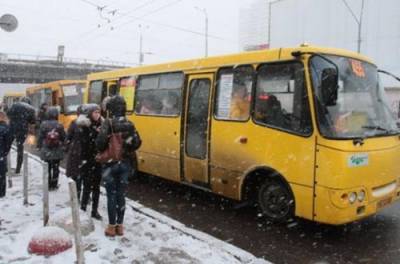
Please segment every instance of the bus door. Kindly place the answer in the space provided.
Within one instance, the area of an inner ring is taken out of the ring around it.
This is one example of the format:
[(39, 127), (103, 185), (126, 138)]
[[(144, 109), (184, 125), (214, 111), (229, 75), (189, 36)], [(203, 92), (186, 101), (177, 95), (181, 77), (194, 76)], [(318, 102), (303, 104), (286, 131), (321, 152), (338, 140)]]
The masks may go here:
[(108, 96), (113, 96), (118, 94), (119, 93), (117, 84), (117, 80), (106, 80), (107, 84), (106, 84), (107, 86)]
[[(51, 106), (55, 105), (52, 96), (52, 89), (50, 88), (45, 88), (41, 90), (42, 96), (40, 104), (45, 103), (46, 103), (50, 106)], [(40, 108), (40, 105), (39, 106)]]
[(100, 105), (101, 105), (102, 101), (108, 96), (112, 96), (118, 94), (118, 89), (117, 82), (116, 78), (111, 80), (104, 80), (92, 81), (89, 86), (88, 101), (88, 103), (94, 103)]
[(204, 187), (209, 187), (209, 171), (208, 167), (209, 155), (209, 120), (211, 89), (213, 81), (213, 74), (197, 74), (195, 75), (190, 75), (188, 79), (188, 86), (186, 90), (186, 113), (184, 123), (184, 141), (182, 154), (183, 156), (183, 179), (184, 181)]

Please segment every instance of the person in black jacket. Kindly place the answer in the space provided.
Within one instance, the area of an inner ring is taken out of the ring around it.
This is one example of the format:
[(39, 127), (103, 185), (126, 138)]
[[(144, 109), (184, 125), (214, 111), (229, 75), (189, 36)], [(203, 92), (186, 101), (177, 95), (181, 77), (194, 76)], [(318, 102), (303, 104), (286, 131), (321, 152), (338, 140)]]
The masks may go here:
[[(77, 124), (77, 119), (72, 121), (68, 129), (66, 143), (68, 148), (68, 152), (66, 164), (66, 176), (72, 178), (76, 183), (77, 188), (78, 200), (80, 201), (82, 185), (82, 179), (80, 169), (82, 165), (81, 152), (81, 130)], [(77, 107), (77, 114), (78, 119), (82, 111), (82, 106)]]
[(7, 113), (8, 117), (10, 121), (10, 125), (11, 133), (13, 137), (13, 142), (16, 138), (17, 148), (17, 163), (15, 173), (19, 175), (22, 165), (23, 161), (24, 143), (28, 134), (29, 130), (29, 124), (35, 124), (35, 109), (30, 105), (31, 103), (30, 99), (26, 97), (23, 97), (20, 102), (14, 103), (11, 107)]
[(10, 150), (12, 142), (12, 138), (10, 129), (8, 124), (7, 123), (7, 117), (5, 113), (0, 111), (0, 198), (5, 196), (6, 192), (6, 184), (7, 162), (7, 156)]
[(58, 121), (58, 109), (55, 107), (50, 107), (47, 112), (47, 120), (42, 121), (39, 131), (39, 135), (37, 143), (37, 146), (40, 152), (41, 159), (48, 163), (48, 180), (49, 190), (53, 190), (58, 188), (59, 167), (60, 163), (64, 156), (63, 149), (63, 145), (66, 137), (64, 129), (62, 125)]
[(76, 121), (78, 126), (81, 130), (81, 154), (82, 164), (80, 173), (83, 181), (83, 191), (81, 201), (81, 210), (86, 211), (86, 210), (90, 195), (92, 195), (92, 209), (91, 216), (100, 221), (102, 218), (98, 211), (99, 197), (100, 193), (101, 171), (101, 165), (95, 159), (97, 152), (95, 141), (101, 126), (102, 120), (99, 106), (95, 104), (88, 104), (83, 107), (83, 111), (87, 114), (81, 114)]
[(39, 128), (41, 124), (41, 123), (46, 120), (48, 119), (47, 116), (47, 112), (49, 107), (47, 103), (42, 103), (40, 106), (39, 111), (37, 117), (37, 124)]
[(123, 235), (123, 224), (125, 208), (125, 194), (129, 175), (132, 174), (134, 160), (136, 157), (134, 151), (140, 147), (141, 141), (139, 136), (133, 124), (125, 117), (126, 111), (126, 103), (122, 96), (117, 95), (110, 98), (106, 107), (110, 118), (103, 122), (98, 136), (96, 140), (96, 145), (100, 152), (105, 151), (109, 146), (110, 137), (112, 133), (117, 134), (122, 137), (121, 160), (110, 160), (103, 164), (103, 177), (107, 193), (107, 204), (109, 224), (105, 231), (105, 236)]

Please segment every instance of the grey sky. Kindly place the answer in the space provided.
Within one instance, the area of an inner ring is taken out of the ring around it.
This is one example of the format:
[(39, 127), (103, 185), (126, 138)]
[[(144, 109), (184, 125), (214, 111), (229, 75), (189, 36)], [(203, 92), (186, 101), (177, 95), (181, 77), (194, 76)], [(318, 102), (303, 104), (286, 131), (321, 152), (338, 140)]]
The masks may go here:
[[(213, 1), (209, 0), (95, 0), (87, 0), (100, 6), (107, 6), (101, 15), (111, 20), (110, 24), (100, 16), (100, 12), (92, 5), (84, 0), (71, 0), (67, 1), (53, 0), (3, 0), (1, 13), (12, 13), (19, 19), (19, 27), (15, 32), (11, 33), (0, 31), (2, 42), (0, 52), (11, 53), (19, 53), (39, 55), (56, 55), (58, 45), (63, 43), (66, 47), (66, 57), (72, 57), (94, 59), (106, 59), (133, 62), (138, 62), (139, 32), (139, 24), (143, 24), (143, 35), (144, 51), (154, 53), (145, 57), (145, 63), (150, 63), (187, 58), (200, 57), (204, 55), (204, 36), (184, 31), (204, 32), (204, 14), (194, 8), (196, 6), (206, 8), (209, 16), (209, 55), (237, 52), (239, 48), (238, 43), (238, 14), (240, 5), (244, 5), (252, 0)], [(113, 10), (117, 10), (114, 16), (108, 13)], [(181, 30), (173, 29), (180, 26)]]
[[(209, 55), (232, 53), (240, 50), (238, 40), (239, 8), (250, 5), (254, 0), (97, 0), (2, 0), (2, 8), (0, 14), (9, 13), (15, 14), (19, 21), (19, 27), (14, 33), (0, 32), (1, 45), (0, 52), (11, 53), (22, 53), (38, 55), (56, 55), (58, 44), (65, 44), (67, 57), (114, 60), (138, 63), (139, 37), (139, 23), (143, 26), (144, 51), (154, 53), (145, 57), (146, 64), (204, 56), (204, 14), (194, 8), (196, 6), (206, 8), (209, 16)], [(285, 0), (273, 5), (272, 28), (272, 46), (296, 46), (305, 41), (315, 44), (356, 50), (357, 26), (354, 19), (344, 5), (342, 0)], [(400, 34), (400, 0), (365, 0), (362, 53), (371, 57), (382, 67), (400, 74)], [(361, 0), (347, 0), (357, 16), (359, 13)], [(101, 16), (96, 7), (92, 4), (106, 7)], [(114, 16), (108, 12), (117, 10)], [(268, 0), (264, 0), (265, 4), (265, 14)], [(193, 31), (198, 34), (186, 32)]]

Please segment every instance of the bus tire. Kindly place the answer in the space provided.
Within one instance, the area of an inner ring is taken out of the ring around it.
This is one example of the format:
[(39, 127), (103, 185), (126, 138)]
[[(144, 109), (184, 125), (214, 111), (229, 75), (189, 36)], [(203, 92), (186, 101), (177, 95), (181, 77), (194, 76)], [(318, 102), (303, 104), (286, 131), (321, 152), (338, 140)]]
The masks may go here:
[(288, 221), (294, 217), (295, 207), (294, 198), (292, 193), (288, 186), (278, 178), (267, 178), (261, 185), (258, 190), (257, 197), (257, 202), (258, 208), (261, 214), (269, 221), (276, 223), (282, 223)]

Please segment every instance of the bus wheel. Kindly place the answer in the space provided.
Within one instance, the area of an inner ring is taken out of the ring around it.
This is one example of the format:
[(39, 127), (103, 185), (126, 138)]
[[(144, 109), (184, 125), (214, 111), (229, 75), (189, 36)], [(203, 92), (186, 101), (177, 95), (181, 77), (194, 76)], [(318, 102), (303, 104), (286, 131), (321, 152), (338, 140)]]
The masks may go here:
[(270, 221), (277, 223), (286, 222), (294, 216), (294, 199), (292, 193), (284, 183), (278, 179), (267, 179), (260, 187), (258, 193), (258, 207), (262, 215), (266, 217)]

